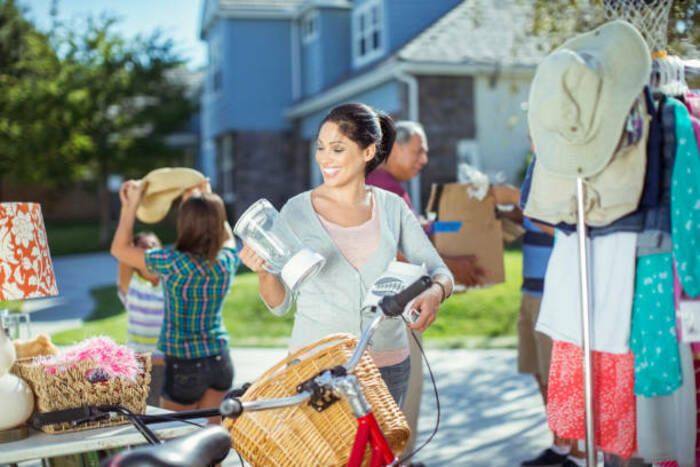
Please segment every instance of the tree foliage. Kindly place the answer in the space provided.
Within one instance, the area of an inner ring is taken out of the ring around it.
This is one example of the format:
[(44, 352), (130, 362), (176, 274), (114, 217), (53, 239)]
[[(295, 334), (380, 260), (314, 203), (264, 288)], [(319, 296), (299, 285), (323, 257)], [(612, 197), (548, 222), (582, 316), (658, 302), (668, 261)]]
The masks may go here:
[(4, 174), (20, 179), (52, 184), (80, 179), (95, 181), (101, 208), (102, 238), (106, 239), (110, 219), (107, 180), (111, 173), (139, 176), (146, 170), (172, 161), (181, 152), (167, 143), (168, 136), (183, 129), (194, 111), (184, 81), (177, 78), (183, 60), (174, 52), (173, 43), (156, 32), (149, 36), (126, 39), (116, 31), (116, 19), (109, 17), (88, 18), (81, 25), (55, 23), (50, 33), (38, 32), (12, 0), (0, 0), (0, 159), (0, 178)]
[[(60, 66), (58, 58), (49, 43), (48, 36), (38, 31), (24, 18), (23, 13), (12, 0), (0, 0), (0, 176), (10, 173), (23, 178), (36, 178), (40, 175), (32, 167), (36, 165), (43, 166), (48, 170), (52, 169), (50, 162), (55, 158), (46, 156), (54, 152), (59, 152), (63, 138), (44, 112), (45, 108), (58, 100), (61, 91), (50, 85)], [(28, 153), (37, 157), (25, 157)]]
[[(590, 30), (611, 19), (605, 17), (605, 4), (618, 3), (622, 0), (536, 0), (534, 4), (533, 33), (548, 36), (553, 46), (557, 46), (573, 34)], [(667, 49), (670, 54), (677, 55), (687, 58), (700, 58), (698, 47), (700, 43), (700, 0), (673, 0), (668, 20), (667, 41)], [(661, 0), (626, 0), (630, 4), (658, 4)], [(521, 0), (529, 2), (532, 0)]]

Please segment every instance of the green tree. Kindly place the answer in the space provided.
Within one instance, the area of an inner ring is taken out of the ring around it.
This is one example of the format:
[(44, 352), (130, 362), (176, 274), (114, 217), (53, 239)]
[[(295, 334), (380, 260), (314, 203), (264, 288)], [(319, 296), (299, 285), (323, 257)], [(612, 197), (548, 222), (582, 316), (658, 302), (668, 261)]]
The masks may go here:
[[(605, 16), (606, 6), (626, 4), (631, 8), (640, 8), (640, 4), (658, 4), (667, 0), (536, 0), (534, 5), (533, 30), (534, 34), (541, 34), (549, 37), (553, 46), (557, 46), (574, 33), (589, 30), (611, 19)], [(670, 54), (687, 57), (700, 58), (700, 54), (697, 47), (700, 42), (700, 0), (673, 0), (668, 18), (667, 41), (667, 49)], [(521, 0), (529, 3), (531, 0)]]
[(195, 109), (183, 80), (178, 78), (183, 62), (174, 50), (173, 43), (157, 33), (128, 40), (115, 31), (116, 19), (108, 17), (89, 18), (80, 26), (55, 23), (50, 34), (41, 33), (29, 22), (13, 0), (0, 0), (0, 175), (52, 185), (81, 180), (94, 181), (99, 206), (100, 242), (106, 246), (111, 230), (110, 194), (107, 185), (109, 175), (141, 176), (146, 170), (173, 162), (182, 153), (166, 143), (168, 136), (183, 129)]
[[(40, 164), (46, 155), (56, 151), (63, 138), (52, 126), (50, 121), (42, 116), (43, 105), (54, 101), (58, 90), (49, 86), (60, 65), (58, 58), (50, 44), (48, 36), (36, 30), (33, 25), (24, 18), (24, 12), (18, 8), (14, 0), (0, 0), (0, 178), (11, 172), (22, 178), (36, 178), (40, 174), (32, 168), (36, 162)], [(30, 162), (26, 155), (31, 153), (39, 156), (34, 162)]]
[(183, 128), (193, 111), (193, 104), (186, 94), (186, 86), (175, 77), (183, 62), (173, 50), (172, 42), (162, 38), (158, 32), (148, 37), (138, 37), (130, 43), (114, 31), (115, 20), (111, 18), (90, 19), (85, 29), (64, 28), (57, 36), (56, 45), (62, 57), (60, 72), (54, 84), (64, 91), (65, 116), (68, 120), (63, 127), (69, 137), (69, 149), (60, 157), (74, 176), (91, 176), (97, 183), (97, 192), (100, 208), (100, 241), (105, 245), (109, 237), (111, 220), (110, 203), (107, 181), (109, 174), (142, 175), (145, 170), (168, 163), (180, 153), (166, 142), (168, 136)]

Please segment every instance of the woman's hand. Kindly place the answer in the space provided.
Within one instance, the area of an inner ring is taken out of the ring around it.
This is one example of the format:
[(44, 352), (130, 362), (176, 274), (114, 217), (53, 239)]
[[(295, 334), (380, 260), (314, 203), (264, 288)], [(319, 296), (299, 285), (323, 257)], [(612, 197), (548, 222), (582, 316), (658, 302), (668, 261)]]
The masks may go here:
[(265, 268), (266, 263), (264, 259), (255, 252), (254, 250), (244, 243), (244, 245), (239, 254), (240, 260), (252, 271), (257, 273), (264, 272), (268, 272)]
[(439, 306), (440, 306), (442, 298), (442, 291), (439, 287), (433, 286), (427, 290), (420, 294), (415, 300), (412, 305), (414, 309), (420, 312), (420, 316), (416, 322), (408, 325), (412, 329), (422, 332), (430, 326), (436, 318)]
[(119, 191), (119, 197), (123, 208), (135, 210), (141, 200), (145, 186), (140, 180), (128, 180), (123, 182)]

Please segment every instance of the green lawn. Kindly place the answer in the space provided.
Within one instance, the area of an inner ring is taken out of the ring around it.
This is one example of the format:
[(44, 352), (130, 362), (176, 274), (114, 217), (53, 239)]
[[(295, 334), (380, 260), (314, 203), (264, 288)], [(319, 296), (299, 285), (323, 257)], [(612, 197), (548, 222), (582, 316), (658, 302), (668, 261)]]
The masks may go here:
[[(516, 323), (519, 305), (522, 260), (520, 251), (512, 250), (505, 252), (506, 283), (479, 290), (454, 295), (442, 307), (438, 318), (424, 335), (430, 345), (456, 347), (473, 346), (512, 345)], [(232, 338), (232, 346), (269, 346), (284, 345), (291, 332), (293, 317), (291, 312), (282, 318), (271, 315), (257, 295), (257, 277), (249, 272), (238, 275), (235, 284), (224, 305), (224, 320)], [(98, 304), (96, 312), (87, 319), (82, 327), (52, 335), (55, 343), (62, 345), (70, 344), (89, 336), (108, 335), (123, 343), (126, 338), (126, 316), (116, 298), (116, 292), (114, 286), (92, 290)]]
[(23, 302), (22, 300), (11, 300), (7, 301), (0, 301), (0, 310), (8, 310), (11, 312), (17, 312), (21, 311), (22, 306)]

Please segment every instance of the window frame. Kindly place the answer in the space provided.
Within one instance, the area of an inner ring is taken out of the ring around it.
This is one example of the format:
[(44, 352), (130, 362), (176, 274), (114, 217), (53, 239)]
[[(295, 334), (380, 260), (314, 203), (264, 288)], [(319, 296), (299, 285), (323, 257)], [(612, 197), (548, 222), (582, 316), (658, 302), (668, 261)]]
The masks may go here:
[[(353, 10), (352, 17), (352, 54), (354, 67), (360, 67), (384, 55), (386, 47), (386, 39), (384, 19), (384, 5), (382, 0), (369, 0), (364, 3)], [(364, 40), (367, 47), (364, 54), (360, 55), (360, 43)], [(371, 47), (376, 37), (379, 43), (378, 47)], [(376, 15), (374, 19), (372, 15)]]

